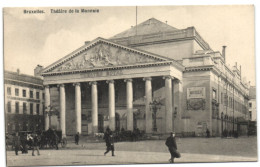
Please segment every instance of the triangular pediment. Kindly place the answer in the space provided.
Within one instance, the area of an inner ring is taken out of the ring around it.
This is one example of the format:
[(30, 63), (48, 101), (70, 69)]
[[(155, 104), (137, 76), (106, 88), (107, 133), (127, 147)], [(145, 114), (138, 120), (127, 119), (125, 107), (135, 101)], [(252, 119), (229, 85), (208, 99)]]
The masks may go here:
[(153, 63), (165, 61), (170, 60), (161, 56), (155, 55), (142, 51), (127, 47), (105, 40), (101, 38), (99, 38), (87, 44), (61, 59), (44, 69), (42, 73), (57, 72), (70, 71), (79, 70), (83, 70), (99, 68), (114, 67), (128, 65), (135, 65), (149, 63)]

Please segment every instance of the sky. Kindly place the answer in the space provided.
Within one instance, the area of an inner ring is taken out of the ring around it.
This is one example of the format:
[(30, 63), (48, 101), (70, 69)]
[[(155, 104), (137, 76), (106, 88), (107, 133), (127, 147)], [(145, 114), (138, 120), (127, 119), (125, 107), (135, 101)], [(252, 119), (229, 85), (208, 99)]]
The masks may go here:
[[(136, 24), (136, 6), (131, 7), (86, 7), (62, 8), (58, 7), (48, 8), (5, 8), (3, 13), (4, 19), (4, 66), (5, 70), (16, 71), (18, 67), (22, 73), (32, 75), (35, 67), (39, 64), (45, 67), (68, 54), (83, 45), (85, 41), (90, 41), (98, 37), (109, 38), (125, 30), (130, 28)], [(178, 29), (184, 29), (188, 27), (194, 26), (199, 33), (209, 44), (214, 51), (222, 51), (222, 46), (226, 44), (226, 62), (232, 66), (237, 62), (242, 68), (242, 77), (246, 77), (251, 83), (251, 85), (255, 85), (255, 67), (254, 22), (254, 7), (251, 5), (228, 5), (226, 6), (147, 6), (138, 6), (137, 15), (137, 22), (140, 23), (152, 17), (164, 22)], [(49, 9), (64, 9), (68, 11), (70, 9), (83, 9), (99, 9), (99, 13), (51, 13)], [(22, 11), (36, 9), (44, 10), (45, 14), (24, 14)]]

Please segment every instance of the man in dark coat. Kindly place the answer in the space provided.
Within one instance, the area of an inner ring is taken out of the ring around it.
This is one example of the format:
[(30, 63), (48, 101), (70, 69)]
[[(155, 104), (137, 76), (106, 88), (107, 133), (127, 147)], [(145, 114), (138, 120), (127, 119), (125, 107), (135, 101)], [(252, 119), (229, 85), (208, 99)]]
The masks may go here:
[(106, 144), (106, 148), (107, 146), (106, 151), (104, 154), (105, 156), (111, 149), (112, 153), (112, 156), (116, 156), (114, 154), (114, 142), (112, 134), (112, 132), (109, 128), (109, 126), (106, 130), (105, 135), (104, 133), (104, 137)]
[(177, 150), (177, 146), (175, 138), (175, 133), (173, 132), (171, 132), (170, 136), (167, 138), (166, 143), (165, 143), (168, 148), (171, 155), (171, 157), (169, 161), (171, 162), (169, 163), (174, 163), (174, 158), (180, 158), (180, 154)]
[(39, 148), (40, 140), (39, 136), (35, 133), (33, 136), (33, 141), (32, 139), (33, 142), (32, 143), (33, 147), (32, 156), (35, 156), (34, 153), (35, 148), (37, 151), (37, 155), (40, 155)]
[(75, 136), (75, 144), (78, 145), (79, 141), (79, 132), (77, 132), (77, 134)]
[(20, 150), (21, 144), (20, 136), (19, 135), (17, 131), (13, 140), (13, 144), (15, 148), (15, 154), (18, 155), (18, 151)]
[(27, 138), (27, 134), (25, 133), (22, 137), (21, 135), (21, 140), (22, 150), (22, 154), (27, 154), (28, 153), (28, 149)]
[(207, 138), (211, 137), (210, 136), (210, 132), (208, 128), (206, 131)]

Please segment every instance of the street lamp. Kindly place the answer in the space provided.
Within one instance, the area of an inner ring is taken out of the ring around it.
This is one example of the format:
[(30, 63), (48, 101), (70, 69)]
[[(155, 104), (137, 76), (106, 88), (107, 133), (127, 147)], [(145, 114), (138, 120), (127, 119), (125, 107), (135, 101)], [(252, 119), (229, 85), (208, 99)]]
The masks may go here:
[(152, 116), (153, 120), (153, 131), (156, 132), (157, 131), (156, 118), (157, 120), (156, 115), (158, 110), (159, 111), (162, 105), (159, 99), (155, 100), (154, 99), (151, 103), (150, 101), (150, 109), (151, 109), (153, 113), (152, 114), (153, 118)]
[(223, 125), (224, 113), (222, 111), (221, 116), (221, 134), (223, 138)]

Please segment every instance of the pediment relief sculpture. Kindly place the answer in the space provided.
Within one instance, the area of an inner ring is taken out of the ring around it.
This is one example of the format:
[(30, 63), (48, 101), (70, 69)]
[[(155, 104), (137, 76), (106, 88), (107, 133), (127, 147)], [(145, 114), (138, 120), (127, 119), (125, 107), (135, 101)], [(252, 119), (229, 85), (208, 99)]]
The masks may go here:
[(101, 43), (102, 44), (98, 44), (87, 50), (81, 54), (75, 57), (69, 61), (61, 65), (52, 71), (59, 71), (76, 70), (92, 68), (101, 67), (115, 66), (126, 65), (155, 62), (159, 60), (154, 59), (154, 58), (143, 55), (129, 51), (126, 50), (118, 47), (112, 47), (109, 45)]

